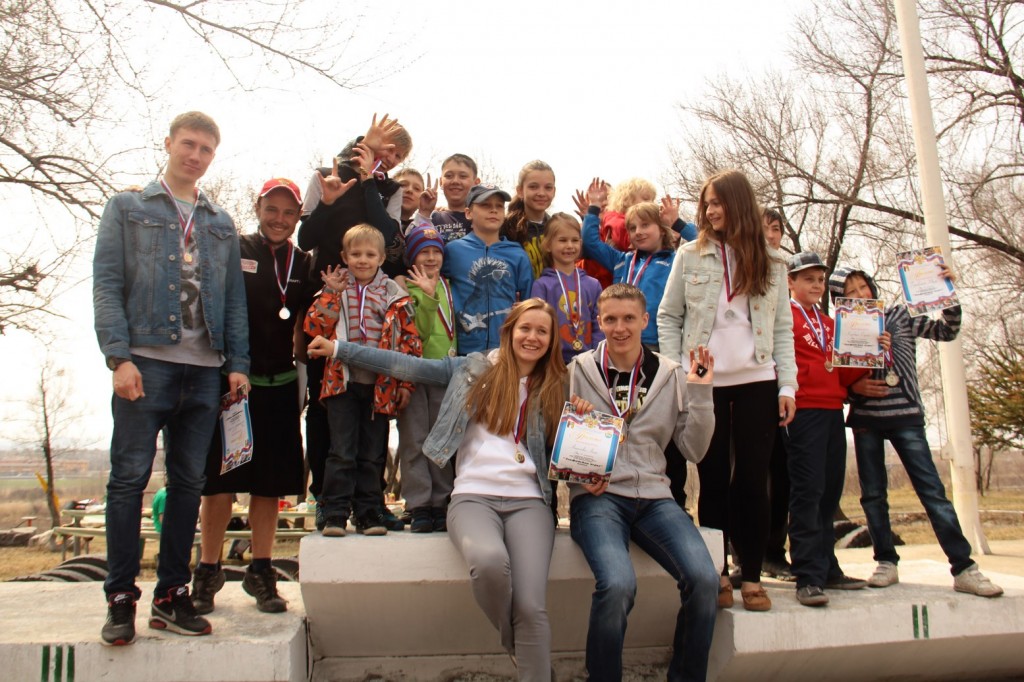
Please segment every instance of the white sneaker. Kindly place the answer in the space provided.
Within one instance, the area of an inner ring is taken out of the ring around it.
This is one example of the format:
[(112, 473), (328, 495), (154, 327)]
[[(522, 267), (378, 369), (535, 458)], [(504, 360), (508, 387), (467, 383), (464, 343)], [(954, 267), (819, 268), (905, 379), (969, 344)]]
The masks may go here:
[(966, 569), (954, 577), (954, 589), (959, 592), (967, 593), (990, 598), (999, 596), (1003, 594), (1003, 589), (997, 585), (993, 584), (989, 579), (980, 572), (976, 563), (974, 563)]
[(868, 586), (875, 588), (884, 588), (899, 582), (898, 570), (896, 564), (889, 562), (884, 561), (879, 562), (874, 572), (867, 582)]

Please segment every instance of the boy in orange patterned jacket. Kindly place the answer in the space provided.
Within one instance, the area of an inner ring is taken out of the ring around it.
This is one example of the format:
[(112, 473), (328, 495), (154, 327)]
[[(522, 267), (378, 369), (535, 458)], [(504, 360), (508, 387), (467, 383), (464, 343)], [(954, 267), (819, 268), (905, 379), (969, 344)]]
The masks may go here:
[[(385, 462), (388, 431), (388, 416), (395, 416), (409, 400), (415, 385), (364, 370), (349, 368), (339, 361), (329, 361), (325, 370), (320, 399), (326, 406), (331, 438), (320, 501), (324, 511), (325, 523), (322, 533), (330, 537), (344, 537), (350, 507), (354, 510), (356, 530), (366, 535), (383, 535), (387, 533), (380, 482)], [(308, 312), (304, 324), (304, 331), (312, 337), (317, 335), (422, 356), (422, 344), (414, 320), (414, 312), (409, 295), (379, 269), (386, 255), (383, 235), (369, 224), (353, 226), (344, 234), (341, 256), (348, 268), (329, 268), (324, 274), (325, 287)]]

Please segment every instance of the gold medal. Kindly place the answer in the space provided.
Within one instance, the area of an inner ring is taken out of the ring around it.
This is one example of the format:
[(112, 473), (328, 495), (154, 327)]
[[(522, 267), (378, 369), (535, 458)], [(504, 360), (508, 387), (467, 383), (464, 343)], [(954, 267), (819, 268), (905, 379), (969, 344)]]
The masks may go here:
[(450, 348), (449, 347), (448, 353), (447, 353), (449, 357), (456, 357), (456, 351), (454, 347)]
[(515, 459), (517, 463), (524, 463), (525, 461), (525, 456), (522, 452), (517, 450), (515, 455)]
[(826, 360), (824, 364), (825, 370), (830, 373), (832, 372), (834, 368), (833, 364), (830, 360)]
[(575, 339), (572, 344), (573, 350), (578, 351), (583, 350), (584, 346), (583, 342), (579, 339)]
[(183, 254), (183, 258), (184, 262), (189, 264), (193, 263), (193, 257), (191, 253), (187, 252)]
[(889, 370), (884, 379), (886, 384), (890, 387), (895, 387), (898, 385), (900, 380), (898, 375), (892, 370)]

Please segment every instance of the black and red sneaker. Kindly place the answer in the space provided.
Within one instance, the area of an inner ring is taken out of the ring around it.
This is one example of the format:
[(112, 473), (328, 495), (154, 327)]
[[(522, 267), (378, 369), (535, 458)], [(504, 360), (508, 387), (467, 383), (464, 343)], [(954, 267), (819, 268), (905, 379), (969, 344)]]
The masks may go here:
[(180, 586), (169, 589), (166, 596), (155, 598), (152, 604), (149, 624), (151, 628), (169, 631), (184, 635), (195, 636), (212, 634), (212, 627), (206, 619), (199, 615), (189, 595), (188, 586)]
[(103, 644), (109, 646), (118, 646), (131, 644), (134, 640), (135, 634), (136, 599), (134, 594), (130, 592), (120, 592), (111, 595), (108, 601), (108, 612), (106, 621), (102, 629), (101, 635)]

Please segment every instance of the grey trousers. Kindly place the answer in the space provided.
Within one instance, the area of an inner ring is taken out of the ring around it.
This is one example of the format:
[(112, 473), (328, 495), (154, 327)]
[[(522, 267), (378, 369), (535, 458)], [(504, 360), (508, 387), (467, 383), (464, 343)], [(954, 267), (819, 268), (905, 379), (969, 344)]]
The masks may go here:
[(447, 517), (449, 537), (467, 563), (474, 597), (484, 613), (499, 632), (501, 644), (516, 660), (519, 680), (549, 682), (551, 666), (551, 632), (546, 606), (546, 590), (555, 529), (551, 510), (543, 499), (508, 498), (462, 494), (452, 498)]
[(453, 488), (454, 472), (454, 462), (443, 468), (436, 465), (423, 454), (423, 444), (438, 416), (446, 387), (422, 384), (416, 386), (407, 405), (398, 418), (398, 431), (399, 435), (398, 456), (401, 474), (402, 493), (407, 511), (425, 507), (444, 508)]

